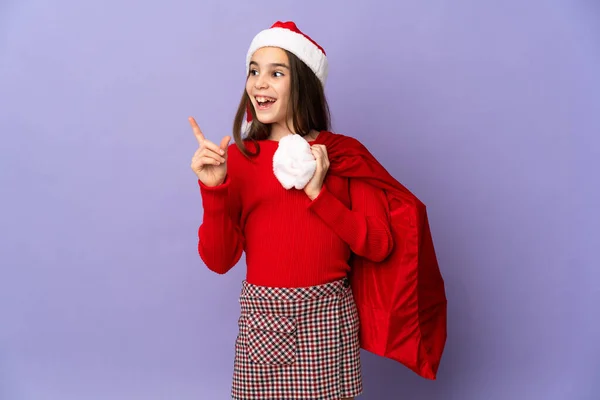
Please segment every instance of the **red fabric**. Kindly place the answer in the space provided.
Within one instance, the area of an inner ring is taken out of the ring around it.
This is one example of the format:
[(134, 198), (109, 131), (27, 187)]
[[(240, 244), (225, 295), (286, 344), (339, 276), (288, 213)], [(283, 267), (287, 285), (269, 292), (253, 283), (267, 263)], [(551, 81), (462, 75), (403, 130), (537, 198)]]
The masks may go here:
[(324, 49), (315, 41), (310, 37), (300, 30), (294, 22), (290, 21), (285, 22), (277, 21), (270, 27), (273, 28), (280, 28), (287, 29), (303, 36), (306, 38), (316, 46), (326, 55), (326, 53)]
[(318, 137), (320, 143), (326, 146), (331, 165), (328, 174), (362, 180), (386, 192), (390, 211), (394, 248), (390, 256), (381, 262), (374, 262), (359, 256), (354, 257), (351, 264), (351, 283), (359, 312), (361, 328), (361, 347), (371, 352), (400, 362), (424, 378), (435, 379), (444, 348), (447, 334), (446, 323), (447, 318), (445, 288), (436, 257), (425, 206), (422, 202), (388, 173), (385, 169), (358, 140), (343, 135), (323, 132)]
[[(389, 254), (393, 246), (386, 197), (383, 190), (377, 190), (367, 183), (337, 176), (327, 176), (323, 190), (312, 202), (302, 190), (283, 188), (273, 173), (273, 155), (278, 147), (278, 141), (262, 140), (260, 144), (260, 154), (249, 161), (233, 143), (228, 150), (228, 174), (225, 182), (217, 187), (207, 188), (199, 182), (204, 211), (203, 221), (199, 229), (198, 252), (209, 269), (222, 274), (230, 270), (239, 260), (244, 250), (246, 255), (247, 281), (257, 286), (290, 287), (313, 286), (328, 283), (347, 277), (350, 272), (349, 260), (352, 254), (359, 254), (374, 261), (382, 260)], [(246, 145), (253, 149), (252, 144)]]

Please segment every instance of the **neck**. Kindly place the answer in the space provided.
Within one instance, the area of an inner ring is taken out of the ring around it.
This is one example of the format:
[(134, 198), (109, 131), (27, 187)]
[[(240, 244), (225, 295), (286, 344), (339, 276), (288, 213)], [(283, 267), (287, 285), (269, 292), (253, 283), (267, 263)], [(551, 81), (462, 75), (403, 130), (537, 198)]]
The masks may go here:
[(278, 123), (274, 123), (271, 125), (271, 129), (269, 137), (270, 140), (274, 140), (278, 141), (285, 136), (296, 133), (293, 129), (293, 125), (290, 121), (289, 125), (291, 129), (291, 130), (284, 124), (286, 123), (279, 122)]
[[(284, 123), (274, 123), (271, 127), (271, 131), (268, 139), (271, 140), (278, 141), (282, 138), (291, 134), (297, 134), (293, 129), (293, 124), (290, 120), (289, 124), (290, 130)], [(312, 130), (304, 137), (308, 140), (315, 139), (318, 134), (317, 130)]]

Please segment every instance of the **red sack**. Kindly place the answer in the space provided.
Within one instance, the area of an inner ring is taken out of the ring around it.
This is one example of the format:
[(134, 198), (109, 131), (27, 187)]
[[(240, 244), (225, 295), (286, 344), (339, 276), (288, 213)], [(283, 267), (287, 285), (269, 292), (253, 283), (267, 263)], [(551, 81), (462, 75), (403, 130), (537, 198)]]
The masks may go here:
[(398, 361), (424, 378), (435, 379), (445, 345), (447, 334), (446, 322), (447, 314), (447, 305), (444, 282), (440, 272), (436, 257), (425, 205), (407, 189), (389, 174), (386, 170), (358, 140), (344, 135), (322, 131), (316, 141), (326, 146), (330, 164), (328, 174), (361, 179), (385, 191), (388, 199), (394, 247), (391, 254), (383, 262), (374, 262), (354, 255), (351, 261), (351, 283), (359, 314), (361, 347), (369, 352)]

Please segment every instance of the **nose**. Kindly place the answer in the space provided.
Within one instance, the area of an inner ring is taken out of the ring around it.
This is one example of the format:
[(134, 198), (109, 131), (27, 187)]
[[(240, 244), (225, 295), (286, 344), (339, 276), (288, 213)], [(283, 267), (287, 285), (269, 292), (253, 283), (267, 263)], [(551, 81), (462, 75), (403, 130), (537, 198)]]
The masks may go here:
[(267, 87), (268, 85), (267, 80), (265, 75), (263, 75), (259, 74), (256, 78), (255, 80), (255, 84), (254, 85), (256, 89), (262, 89)]

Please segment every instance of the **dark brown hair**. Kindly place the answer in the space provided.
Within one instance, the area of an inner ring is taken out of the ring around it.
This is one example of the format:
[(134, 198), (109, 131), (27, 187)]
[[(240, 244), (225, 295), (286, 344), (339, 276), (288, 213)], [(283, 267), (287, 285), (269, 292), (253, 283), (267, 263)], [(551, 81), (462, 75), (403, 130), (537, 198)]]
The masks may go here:
[[(289, 61), (291, 82), (290, 89), (290, 98), (288, 106), (288, 116), (291, 112), (294, 132), (302, 136), (309, 134), (311, 130), (325, 131), (330, 129), (330, 111), (321, 82), (311, 69), (295, 55), (285, 50)], [(259, 155), (260, 149), (256, 141), (266, 139), (270, 136), (271, 124), (264, 124), (258, 121), (254, 108), (245, 88), (233, 122), (233, 136), (238, 149), (247, 157)], [(252, 118), (251, 128), (243, 139), (241, 130), (247, 108), (251, 110)], [(251, 153), (244, 144), (243, 140), (251, 140), (255, 145), (256, 153)]]

